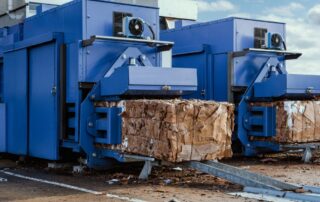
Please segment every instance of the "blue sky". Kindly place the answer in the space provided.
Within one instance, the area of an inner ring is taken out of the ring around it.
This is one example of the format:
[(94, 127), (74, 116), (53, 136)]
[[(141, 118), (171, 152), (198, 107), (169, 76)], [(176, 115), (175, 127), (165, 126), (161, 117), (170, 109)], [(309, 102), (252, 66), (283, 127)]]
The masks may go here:
[(275, 21), (285, 22), (287, 31), (287, 45), (289, 51), (303, 52), (303, 56), (298, 60), (287, 62), (287, 68), (289, 72), (293, 73), (312, 74), (316, 74), (320, 75), (320, 0), (198, 0), (199, 12), (199, 21), (208, 21), (232, 16), (261, 19)]

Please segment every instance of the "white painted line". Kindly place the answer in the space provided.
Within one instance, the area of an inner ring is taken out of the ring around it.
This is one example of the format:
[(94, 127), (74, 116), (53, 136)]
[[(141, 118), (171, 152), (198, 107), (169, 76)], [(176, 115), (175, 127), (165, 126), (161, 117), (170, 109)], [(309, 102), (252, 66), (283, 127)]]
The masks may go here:
[[(26, 176), (10, 172), (2, 170), (0, 170), (0, 172), (5, 174), (8, 175), (24, 179), (43, 183), (57, 186), (61, 187), (75, 190), (79, 191), (96, 195), (100, 195), (104, 194), (103, 192), (99, 192), (83, 188), (70, 185), (62, 183), (40, 179)], [(125, 197), (111, 194), (107, 194), (105, 195), (109, 198), (114, 198), (131, 202), (147, 202), (139, 199)], [(0, 183), (1, 181), (1, 179), (8, 180), (4, 178), (0, 178)]]
[(89, 193), (96, 195), (102, 195), (103, 193), (104, 192), (99, 192), (83, 188), (70, 185), (62, 183), (60, 183), (52, 181), (44, 180), (36, 178), (25, 176), (6, 171), (0, 171), (1, 172), (8, 175), (16, 177), (33, 181), (38, 182), (44, 183), (48, 184), (62, 187), (79, 191)]
[(138, 199), (133, 198), (125, 197), (120, 196), (111, 194), (106, 194), (106, 196), (110, 198), (114, 198), (127, 201), (132, 202), (146, 202), (146, 201)]
[(256, 194), (244, 192), (236, 192), (234, 193), (227, 193), (230, 195), (235, 196), (239, 196), (244, 198), (255, 199), (264, 201), (273, 202), (275, 201), (280, 202), (294, 202), (296, 201), (292, 200), (276, 197), (268, 195), (260, 194)]

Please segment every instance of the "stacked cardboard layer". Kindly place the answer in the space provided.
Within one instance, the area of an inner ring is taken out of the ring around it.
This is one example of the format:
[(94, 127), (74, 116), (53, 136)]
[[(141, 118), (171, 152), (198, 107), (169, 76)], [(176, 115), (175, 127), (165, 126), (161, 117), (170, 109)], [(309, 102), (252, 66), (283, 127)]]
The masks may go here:
[(194, 160), (210, 160), (219, 159), (232, 156), (231, 145), (231, 139), (233, 127), (234, 111), (233, 105), (225, 103), (219, 103), (210, 101), (188, 100), (129, 100), (118, 103), (97, 103), (98, 106), (106, 106), (111, 107), (116, 105), (123, 107), (122, 120), (122, 138), (123, 144), (112, 148), (126, 152), (155, 157), (155, 158), (172, 162), (178, 162)]
[(276, 118), (277, 116), (276, 134), (275, 141), (281, 143), (300, 143), (315, 142), (320, 141), (320, 101), (281, 101), (268, 104), (263, 105), (274, 106), (277, 108)]

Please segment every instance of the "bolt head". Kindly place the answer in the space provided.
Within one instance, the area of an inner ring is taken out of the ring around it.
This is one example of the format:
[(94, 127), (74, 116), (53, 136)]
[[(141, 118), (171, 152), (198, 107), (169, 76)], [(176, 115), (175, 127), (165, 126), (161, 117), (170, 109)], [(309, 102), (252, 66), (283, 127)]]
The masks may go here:
[(88, 127), (93, 127), (93, 123), (91, 122), (89, 122), (88, 125)]
[(95, 100), (95, 95), (91, 95), (90, 99), (93, 101)]
[(146, 56), (144, 55), (140, 55), (140, 58), (142, 61), (146, 60)]

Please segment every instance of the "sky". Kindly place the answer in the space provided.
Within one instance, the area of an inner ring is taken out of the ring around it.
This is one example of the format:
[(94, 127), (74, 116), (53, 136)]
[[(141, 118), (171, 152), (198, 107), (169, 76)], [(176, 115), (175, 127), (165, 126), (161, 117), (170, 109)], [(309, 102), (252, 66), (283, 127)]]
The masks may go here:
[(313, 74), (320, 75), (320, 0), (197, 0), (199, 9), (199, 21), (208, 21), (232, 16), (268, 20), (286, 23), (286, 42), (288, 51), (304, 53), (298, 60), (289, 61), (287, 64), (287, 69), (290, 73), (303, 74)]

